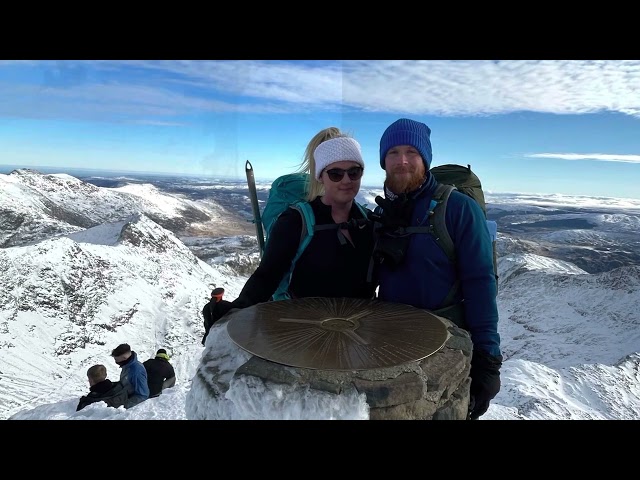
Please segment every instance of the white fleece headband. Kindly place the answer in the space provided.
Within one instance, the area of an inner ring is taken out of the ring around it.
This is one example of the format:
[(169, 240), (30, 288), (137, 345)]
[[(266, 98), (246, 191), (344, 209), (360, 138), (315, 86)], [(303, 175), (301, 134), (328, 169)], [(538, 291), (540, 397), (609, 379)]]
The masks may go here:
[(317, 180), (319, 180), (324, 169), (331, 164), (340, 161), (351, 161), (356, 162), (364, 169), (365, 166), (362, 157), (360, 144), (355, 139), (348, 137), (337, 137), (323, 142), (314, 150), (315, 166), (315, 175)]

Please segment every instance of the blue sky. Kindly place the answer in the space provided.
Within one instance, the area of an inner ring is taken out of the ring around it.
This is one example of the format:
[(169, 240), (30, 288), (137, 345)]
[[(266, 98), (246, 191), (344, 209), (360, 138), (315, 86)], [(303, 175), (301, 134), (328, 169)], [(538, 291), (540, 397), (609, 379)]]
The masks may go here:
[(379, 164), (379, 139), (386, 126), (402, 116), (425, 122), (432, 130), (433, 166), (448, 163), (472, 164), (487, 191), (640, 198), (640, 61), (530, 60), (424, 60), (308, 61), (230, 60), (147, 61), (141, 60), (0, 61), (0, 166), (83, 168), (245, 178), (245, 161), (251, 161), (257, 179), (271, 179), (297, 168), (308, 140), (323, 127), (336, 126), (353, 135), (361, 143), (366, 164), (363, 185), (379, 185), (385, 175)]

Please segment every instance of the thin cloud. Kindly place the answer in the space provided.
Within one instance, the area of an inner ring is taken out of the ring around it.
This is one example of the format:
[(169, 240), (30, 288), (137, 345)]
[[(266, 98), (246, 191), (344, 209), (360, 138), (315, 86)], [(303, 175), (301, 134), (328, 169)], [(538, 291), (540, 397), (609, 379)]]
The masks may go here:
[[(7, 79), (0, 89), (0, 114), (14, 116), (69, 116), (73, 118), (100, 115), (141, 117), (158, 116), (177, 116), (200, 111), (251, 113), (278, 113), (320, 111), (354, 111), (446, 116), (482, 116), (524, 111), (559, 114), (578, 114), (613, 112), (640, 117), (640, 98), (637, 87), (640, 82), (640, 61), (602, 60), (594, 61), (572, 60), (444, 61), (406, 60), (306, 61), (136, 61), (75, 61), (0, 62), (0, 73), (17, 68), (23, 75), (15, 75), (13, 83)], [(26, 74), (33, 70), (32, 84), (25, 83)]]
[(602, 161), (611, 162), (634, 163), (640, 163), (640, 155), (627, 155), (605, 154), (598, 153), (590, 154), (584, 154), (568, 153), (564, 154), (560, 153), (541, 153), (537, 154), (524, 155), (527, 157), (532, 158), (545, 158), (565, 160), (581, 160)]
[(640, 200), (631, 198), (575, 195), (535, 193), (516, 193), (496, 192), (486, 191), (485, 196), (487, 203), (491, 205), (516, 204), (526, 204), (542, 206), (565, 207), (592, 208), (601, 209), (604, 204), (608, 208), (624, 210), (627, 213), (637, 214), (640, 210)]

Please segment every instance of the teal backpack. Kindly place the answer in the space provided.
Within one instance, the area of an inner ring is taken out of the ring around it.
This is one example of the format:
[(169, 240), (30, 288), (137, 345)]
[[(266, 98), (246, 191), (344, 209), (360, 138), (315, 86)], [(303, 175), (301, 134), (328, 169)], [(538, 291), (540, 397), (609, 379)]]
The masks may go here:
[(267, 202), (261, 215), (261, 219), (265, 233), (265, 247), (269, 240), (272, 227), (279, 216), (289, 206), (304, 200), (308, 191), (309, 181), (309, 175), (305, 173), (293, 173), (278, 177), (271, 185)]
[[(302, 231), (298, 249), (289, 269), (281, 281), (276, 291), (272, 296), (272, 300), (285, 300), (291, 298), (288, 290), (293, 271), (296, 263), (310, 242), (316, 231), (332, 229), (338, 229), (342, 224), (315, 225), (315, 218), (311, 206), (305, 199), (307, 194), (309, 182), (309, 173), (293, 173), (284, 175), (273, 181), (265, 207), (261, 215), (261, 219), (265, 234), (265, 248), (269, 241), (271, 229), (282, 212), (289, 208), (295, 208), (302, 217)], [(356, 202), (365, 219), (368, 218), (366, 208)]]

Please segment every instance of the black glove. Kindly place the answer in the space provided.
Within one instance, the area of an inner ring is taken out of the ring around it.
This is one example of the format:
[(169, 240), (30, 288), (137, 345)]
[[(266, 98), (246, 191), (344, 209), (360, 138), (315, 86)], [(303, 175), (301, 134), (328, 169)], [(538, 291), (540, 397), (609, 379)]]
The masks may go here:
[(373, 255), (375, 261), (382, 265), (383, 264), (390, 269), (394, 269), (403, 263), (404, 258), (409, 245), (410, 238), (409, 235), (401, 237), (393, 237), (382, 234), (376, 238), (376, 242), (374, 246)]
[(380, 225), (375, 227), (376, 241), (374, 248), (373, 255), (376, 261), (392, 269), (395, 268), (403, 262), (404, 257), (409, 245), (410, 236), (401, 229), (408, 227), (411, 223), (411, 216), (413, 204), (408, 198), (406, 194), (402, 194), (393, 200), (376, 196), (375, 201), (382, 209), (382, 214), (373, 213), (370, 218)]
[(501, 387), (500, 376), (500, 370), (502, 363), (502, 356), (493, 356), (478, 350), (474, 349), (471, 364), (471, 370), (470, 374), (471, 380), (469, 410), (468, 418), (472, 420), (476, 420), (488, 410), (490, 402), (498, 393)]
[(374, 197), (376, 204), (382, 208), (382, 213), (378, 214), (374, 213), (376, 220), (382, 224), (383, 231), (388, 232), (392, 232), (401, 227), (408, 227), (411, 223), (411, 215), (413, 206), (413, 202), (409, 200), (406, 194), (402, 194), (393, 200), (379, 196)]

